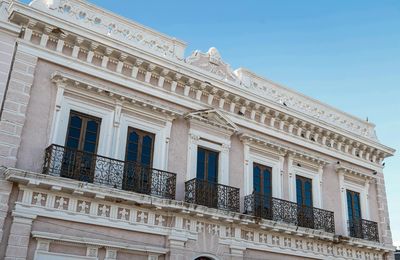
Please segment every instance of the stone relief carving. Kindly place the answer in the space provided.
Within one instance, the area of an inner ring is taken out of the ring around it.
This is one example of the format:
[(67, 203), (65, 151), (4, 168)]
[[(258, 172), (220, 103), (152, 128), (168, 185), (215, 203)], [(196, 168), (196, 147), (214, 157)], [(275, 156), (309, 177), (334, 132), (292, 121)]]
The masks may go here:
[[(291, 108), (316, 119), (341, 128), (345, 130), (372, 140), (378, 141), (373, 125), (345, 114), (335, 109), (315, 101), (302, 95), (279, 86), (267, 80), (263, 79), (244, 69), (232, 70), (229, 64), (223, 61), (220, 54), (216, 48), (212, 47), (205, 53), (198, 51), (193, 52), (185, 61), (187, 63), (214, 74), (222, 80), (228, 81), (236, 86), (254, 93), (264, 98), (274, 102)], [(100, 11), (94, 7), (77, 0), (54, 0), (50, 1), (38, 0), (33, 2), (32, 7), (48, 12), (56, 16), (112, 38), (116, 39), (139, 48), (145, 49), (160, 56), (179, 60), (183, 60), (184, 56), (184, 44), (147, 29), (139, 25)], [(4, 11), (6, 6), (4, 4), (0, 7), (0, 11)]]
[(208, 110), (200, 110), (188, 113), (185, 116), (185, 118), (193, 118), (201, 121), (205, 121), (210, 124), (213, 125), (234, 131), (234, 132), (238, 130), (238, 127), (221, 112), (218, 110), (214, 109), (210, 109)]
[(48, 4), (43, 0), (35, 1), (32, 7), (40, 9), (45, 9), (52, 14), (96, 32), (121, 41), (131, 45), (146, 49), (158, 55), (165, 57), (181, 60), (183, 59), (185, 44), (171, 38), (164, 37), (131, 22), (125, 21), (106, 14), (100, 10), (90, 10), (94, 8), (80, 1), (70, 0), (54, 0)]
[(332, 108), (325, 106), (294, 92), (285, 89), (265, 80), (258, 79), (242, 69), (239, 69), (234, 72), (240, 80), (240, 86), (252, 92), (260, 95), (264, 98), (268, 99), (282, 105), (296, 110), (314, 118), (339, 127), (353, 133), (376, 141), (378, 140), (373, 126), (351, 117)]
[[(27, 204), (22, 202), (25, 206), (44, 207), (51, 209), (59, 209), (59, 202), (48, 204), (44, 203), (41, 205), (36, 201), (40, 201), (45, 198), (51, 201), (56, 201), (62, 198), (76, 205), (76, 207), (70, 207), (64, 208), (72, 215), (77, 213), (100, 217), (104, 219), (124, 219), (133, 224), (145, 224), (147, 228), (152, 227), (156, 227), (169, 229), (172, 227), (166, 224), (169, 217), (158, 212), (152, 215), (156, 218), (150, 217), (153, 211), (143, 210), (136, 210), (115, 205), (98, 204), (91, 200), (81, 199), (77, 200), (68, 195), (62, 196), (51, 193), (43, 192), (27, 192), (28, 190), (23, 191), (28, 193)], [(365, 259), (381, 259), (381, 254), (377, 253), (340, 245), (336, 245), (329, 242), (319, 241), (314, 244), (314, 241), (304, 238), (291, 237), (286, 234), (280, 234), (268, 232), (262, 232), (246, 228), (240, 228), (240, 239), (245, 243), (261, 243), (266, 247), (276, 246), (285, 249), (291, 249), (295, 248), (301, 250), (306, 253), (313, 254), (345, 257), (353, 259), (354, 254), (359, 260), (365, 255)], [(237, 239), (235, 233), (236, 228), (230, 225), (221, 225), (206, 221), (195, 220), (190, 217), (184, 217), (181, 221), (183, 229), (192, 232), (203, 233), (212, 235), (218, 238), (229, 239), (233, 238)], [(136, 218), (125, 217), (135, 211)], [(175, 227), (180, 224), (175, 218), (174, 222)], [(94, 211), (90, 210), (91, 206), (95, 207)]]
[(339, 127), (353, 133), (376, 141), (378, 140), (373, 126), (351, 117), (334, 109), (314, 101), (301, 95), (276, 85), (266, 80), (264, 80), (243, 69), (232, 71), (229, 65), (223, 61), (217, 49), (212, 47), (205, 53), (198, 51), (194, 51), (185, 61), (187, 63), (214, 74), (224, 80), (229, 81), (239, 87), (245, 89), (258, 95), (281, 105), (289, 107), (314, 118)]
[(216, 75), (220, 77), (224, 80), (228, 80), (233, 82), (237, 82), (238, 80), (237, 76), (233, 72), (233, 71), (230, 67), (230, 65), (222, 61), (221, 57), (217, 49), (212, 47), (205, 53), (203, 53), (198, 50), (194, 51), (185, 61), (187, 63), (200, 68)]

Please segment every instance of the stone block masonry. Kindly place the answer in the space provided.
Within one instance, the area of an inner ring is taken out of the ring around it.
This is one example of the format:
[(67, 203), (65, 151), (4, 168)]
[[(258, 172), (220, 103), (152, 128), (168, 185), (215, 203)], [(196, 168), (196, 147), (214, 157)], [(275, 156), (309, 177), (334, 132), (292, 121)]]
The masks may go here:
[(34, 73), (37, 62), (37, 57), (31, 55), (17, 50), (15, 57), (14, 64), (6, 93), (5, 93), (3, 109), (1, 112), (0, 125), (0, 165), (8, 167), (14, 167), (16, 163), (17, 155), (21, 140), (22, 129), (24, 125), (26, 117), (26, 109), (28, 105), (30, 97), (30, 89), (32, 85), (34, 77)]
[[(14, 65), (8, 83), (8, 88), (4, 85), (0, 85), (0, 101), (4, 102), (0, 120), (0, 167), (15, 167), (17, 159), (18, 150), (21, 142), (21, 136), (26, 117), (26, 109), (28, 105), (30, 97), (30, 89), (32, 85), (34, 77), (34, 73), (37, 61), (37, 57), (31, 55), (17, 50), (15, 54)], [(0, 242), (6, 241), (4, 237), (5, 224), (9, 209), (9, 201), (12, 188), (12, 183), (4, 180), (3, 171), (1, 168), (0, 177)], [(11, 245), (7, 250), (7, 255), (6, 259), (17, 259), (18, 254), (27, 254), (21, 248)], [(16, 233), (9, 237), (9, 243), (13, 243), (17, 245), (27, 240), (25, 236), (21, 236), (17, 234), (17, 226), (12, 226), (11, 231)], [(14, 49), (10, 48), (5, 50), (7, 55), (12, 55)], [(7, 70), (6, 66), (0, 66), (1, 70)], [(8, 80), (3, 81), (3, 76), (2, 71), (0, 71), (0, 75), (2, 78), (2, 83)], [(5, 44), (0, 41), (0, 47)]]

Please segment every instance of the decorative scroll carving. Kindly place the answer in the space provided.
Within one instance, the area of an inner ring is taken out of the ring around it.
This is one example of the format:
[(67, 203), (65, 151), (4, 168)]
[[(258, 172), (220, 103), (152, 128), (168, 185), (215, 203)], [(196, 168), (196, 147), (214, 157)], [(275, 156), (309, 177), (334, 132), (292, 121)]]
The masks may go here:
[(82, 1), (72, 0), (57, 0), (49, 1), (41, 0), (33, 2), (32, 7), (36, 8), (56, 16), (70, 22), (86, 28), (90, 30), (139, 48), (144, 49), (161, 56), (181, 60), (183, 59), (185, 44), (179, 41), (148, 29), (136, 23), (119, 17), (110, 13), (107, 13), (95, 6), (89, 5)]
[(339, 127), (350, 132), (354, 133), (373, 140), (378, 140), (373, 125), (353, 117), (335, 109), (290, 90), (283, 87), (279, 86), (272, 82), (261, 78), (249, 71), (243, 69), (239, 69), (234, 72), (240, 82), (240, 86), (252, 92), (262, 96), (263, 98), (268, 99), (282, 105), (289, 107), (314, 118)]
[(234, 132), (238, 131), (238, 127), (229, 119), (222, 113), (219, 111), (215, 109), (210, 109), (206, 110), (200, 110), (185, 114), (185, 118), (195, 119), (206, 123), (212, 125), (229, 130), (233, 132)]
[(222, 79), (231, 81), (238, 82), (238, 78), (233, 72), (233, 71), (230, 67), (230, 65), (222, 61), (221, 57), (217, 49), (212, 47), (205, 53), (203, 53), (198, 50), (194, 51), (187, 59), (186, 57), (186, 63), (190, 64), (217, 75), (221, 77)]

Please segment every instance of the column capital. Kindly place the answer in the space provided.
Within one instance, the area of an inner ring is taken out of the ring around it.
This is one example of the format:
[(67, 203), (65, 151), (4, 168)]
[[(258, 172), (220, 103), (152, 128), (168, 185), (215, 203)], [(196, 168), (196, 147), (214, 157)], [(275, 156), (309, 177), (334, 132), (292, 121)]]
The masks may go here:
[(33, 220), (37, 218), (37, 215), (35, 214), (25, 213), (19, 212), (14, 210), (12, 213), (13, 218), (13, 222), (27, 224), (32, 224)]

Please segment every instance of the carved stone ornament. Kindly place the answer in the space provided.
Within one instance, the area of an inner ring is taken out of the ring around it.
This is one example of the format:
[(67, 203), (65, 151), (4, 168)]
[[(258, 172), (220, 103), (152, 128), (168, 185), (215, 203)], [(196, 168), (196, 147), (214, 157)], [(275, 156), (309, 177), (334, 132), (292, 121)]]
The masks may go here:
[(203, 53), (198, 50), (194, 51), (187, 59), (186, 57), (186, 63), (190, 64), (212, 73), (220, 77), (224, 80), (228, 80), (234, 82), (238, 82), (238, 78), (233, 72), (233, 71), (230, 67), (230, 65), (222, 61), (221, 57), (218, 51), (215, 47), (211, 47), (206, 53)]
[(378, 140), (374, 129), (374, 125), (360, 119), (354, 117), (329, 106), (298, 93), (290, 89), (278, 85), (266, 79), (262, 78), (247, 70), (240, 68), (234, 72), (240, 82), (239, 86), (265, 98), (279, 104), (290, 108), (319, 120), (323, 121), (336, 126), (353, 133), (367, 138), (376, 141)]
[(148, 51), (160, 56), (179, 60), (183, 60), (184, 54), (185, 44), (180, 41), (161, 34), (136, 23), (120, 17), (111, 13), (106, 12), (94, 6), (78, 0), (37, 0), (32, 3), (32, 7), (41, 10), (70, 22), (76, 24), (94, 32), (99, 33), (107, 37), (122, 41), (128, 44)]
[(194, 119), (204, 122), (208, 124), (212, 125), (229, 130), (233, 132), (237, 132), (238, 131), (238, 127), (220, 111), (215, 109), (208, 109), (204, 110), (200, 110), (189, 113), (185, 115), (185, 118)]

